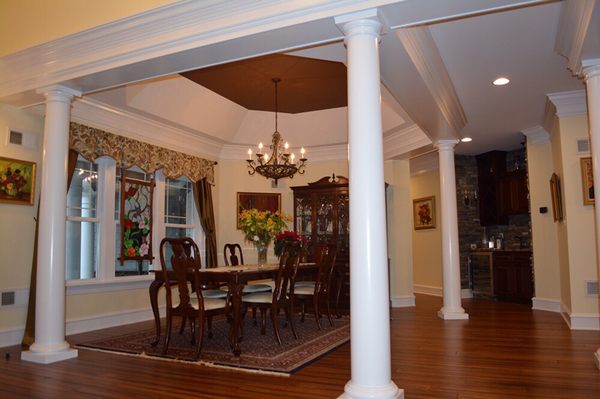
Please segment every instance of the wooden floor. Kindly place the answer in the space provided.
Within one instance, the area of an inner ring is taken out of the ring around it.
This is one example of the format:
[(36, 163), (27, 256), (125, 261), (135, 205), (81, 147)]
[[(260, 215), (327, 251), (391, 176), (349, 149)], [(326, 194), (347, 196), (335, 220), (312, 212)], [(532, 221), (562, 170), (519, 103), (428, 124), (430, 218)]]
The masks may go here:
[[(585, 399), (600, 398), (600, 372), (595, 368), (593, 353), (600, 345), (600, 331), (570, 331), (559, 314), (530, 310), (528, 306), (467, 299), (463, 303), (470, 316), (470, 321), (442, 321), (435, 315), (441, 304), (440, 298), (417, 295), (417, 307), (392, 310), (392, 379), (405, 393), (405, 398), (458, 398), (469, 399), (504, 398)], [(0, 363), (0, 398), (319, 398), (335, 398), (343, 392), (343, 386), (350, 378), (350, 344), (345, 346), (289, 377), (280, 377), (231, 371), (81, 350), (78, 358), (50, 365), (40, 365), (20, 361), (20, 347), (3, 348)], [(105, 330), (68, 337), (72, 344), (104, 334)]]

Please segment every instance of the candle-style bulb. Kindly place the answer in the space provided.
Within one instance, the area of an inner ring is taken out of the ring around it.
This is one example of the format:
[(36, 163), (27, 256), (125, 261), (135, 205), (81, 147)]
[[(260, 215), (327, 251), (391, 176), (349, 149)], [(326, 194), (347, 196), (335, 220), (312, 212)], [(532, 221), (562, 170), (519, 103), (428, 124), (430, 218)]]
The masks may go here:
[(290, 160), (293, 165), (295, 160), (295, 155), (293, 152), (290, 157)]
[(302, 147), (301, 150), (301, 155), (303, 159), (305, 156), (306, 149), (305, 151), (304, 147)]
[(248, 160), (251, 160), (252, 158), (252, 151), (249, 147), (247, 154), (248, 152)]
[(258, 147), (259, 151), (260, 153), (263, 148), (263, 143), (261, 142), (260, 141)]
[(265, 154), (263, 158), (264, 158), (264, 163), (267, 163), (269, 159), (269, 155), (267, 154)]
[(287, 142), (285, 142), (284, 147), (286, 151), (289, 149), (289, 143)]

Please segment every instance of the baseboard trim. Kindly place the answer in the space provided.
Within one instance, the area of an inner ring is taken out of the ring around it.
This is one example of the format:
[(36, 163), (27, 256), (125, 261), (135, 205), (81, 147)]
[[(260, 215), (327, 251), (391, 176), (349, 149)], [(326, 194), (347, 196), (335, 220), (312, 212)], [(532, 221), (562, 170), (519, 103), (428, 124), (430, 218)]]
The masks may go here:
[(414, 307), (415, 305), (415, 299), (414, 295), (406, 295), (402, 296), (397, 296), (391, 297), (391, 304), (392, 308), (410, 307)]
[(600, 331), (600, 315), (591, 313), (572, 313), (570, 309), (563, 303), (561, 301), (561, 309), (560, 311), (561, 315), (570, 329), (573, 330), (585, 330)]
[[(90, 317), (68, 320), (66, 324), (66, 335), (76, 334), (84, 332), (134, 323), (153, 319), (152, 309), (146, 308), (123, 312), (117, 312)], [(18, 328), (14, 329), (7, 329), (0, 332), (0, 347), (12, 346), (21, 344), (24, 332), (24, 328)], [(160, 309), (163, 315), (165, 314), (164, 305)]]
[[(413, 285), (414, 293), (434, 296), (443, 297), (443, 287), (438, 287), (423, 285)], [(473, 293), (471, 289), (461, 289), (461, 298), (464, 299), (473, 298)]]
[(534, 297), (532, 300), (532, 309), (537, 310), (547, 311), (554, 312), (561, 312), (561, 304), (559, 300), (555, 300), (543, 298)]

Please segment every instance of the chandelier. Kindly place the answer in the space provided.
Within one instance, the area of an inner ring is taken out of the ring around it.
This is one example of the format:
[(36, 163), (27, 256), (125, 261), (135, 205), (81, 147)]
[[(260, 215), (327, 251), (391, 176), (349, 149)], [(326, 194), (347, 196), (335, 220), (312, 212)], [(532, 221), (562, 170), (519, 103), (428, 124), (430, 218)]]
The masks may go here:
[(263, 142), (258, 143), (258, 150), (256, 154), (256, 161), (252, 157), (252, 149), (248, 149), (248, 154), (247, 165), (249, 169), (248, 173), (252, 175), (257, 172), (264, 177), (274, 179), (276, 184), (279, 179), (288, 177), (292, 178), (296, 173), (300, 174), (304, 174), (304, 167), (307, 160), (305, 154), (306, 150), (302, 147), (300, 152), (301, 156), (296, 164), (295, 153), (290, 153), (288, 141), (282, 144), (283, 140), (278, 130), (278, 88), (279, 78), (273, 78), (272, 80), (275, 85), (275, 130), (272, 136), (272, 144), (270, 145), (271, 155), (267, 153), (263, 153)]

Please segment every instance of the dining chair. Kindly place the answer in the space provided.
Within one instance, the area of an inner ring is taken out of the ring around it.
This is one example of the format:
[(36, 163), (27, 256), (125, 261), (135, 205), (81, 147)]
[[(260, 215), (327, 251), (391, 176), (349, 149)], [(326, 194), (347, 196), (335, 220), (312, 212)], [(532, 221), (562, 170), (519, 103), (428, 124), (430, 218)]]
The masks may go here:
[(312, 303), (313, 310), (318, 329), (322, 328), (320, 320), (321, 314), (321, 303), (325, 303), (327, 315), (330, 324), (333, 328), (334, 324), (331, 316), (330, 297), (330, 292), (332, 284), (332, 278), (335, 267), (337, 252), (337, 247), (334, 245), (323, 246), (321, 251), (319, 267), (316, 280), (308, 281), (296, 282), (294, 292), (295, 298), (301, 305), (301, 322), (304, 322), (306, 303)]
[[(199, 357), (203, 343), (205, 320), (219, 314), (227, 315), (229, 311), (228, 300), (220, 298), (204, 298), (202, 289), (195, 289), (201, 286), (200, 271), (201, 265), (199, 249), (192, 238), (164, 238), (160, 244), (160, 259), (166, 293), (166, 336), (162, 354), (166, 355), (170, 341), (172, 325), (174, 316), (182, 317), (181, 334), (185, 326), (185, 321), (189, 318), (191, 326), (191, 345), (197, 344), (195, 358)], [(196, 320), (198, 320), (198, 338), (196, 344)], [(171, 264), (172, 273), (168, 272), (167, 261)], [(166, 259), (168, 253), (172, 254), (170, 259)]]
[(299, 338), (298, 337), (293, 321), (294, 303), (294, 284), (299, 264), (300, 254), (300, 242), (288, 242), (283, 248), (275, 281), (275, 287), (272, 293), (264, 292), (248, 294), (242, 297), (243, 303), (248, 306), (256, 306), (260, 309), (261, 315), (261, 334), (265, 334), (266, 330), (266, 312), (269, 311), (272, 324), (278, 344), (282, 344), (277, 317), (281, 309), (283, 309), (295, 339)]

